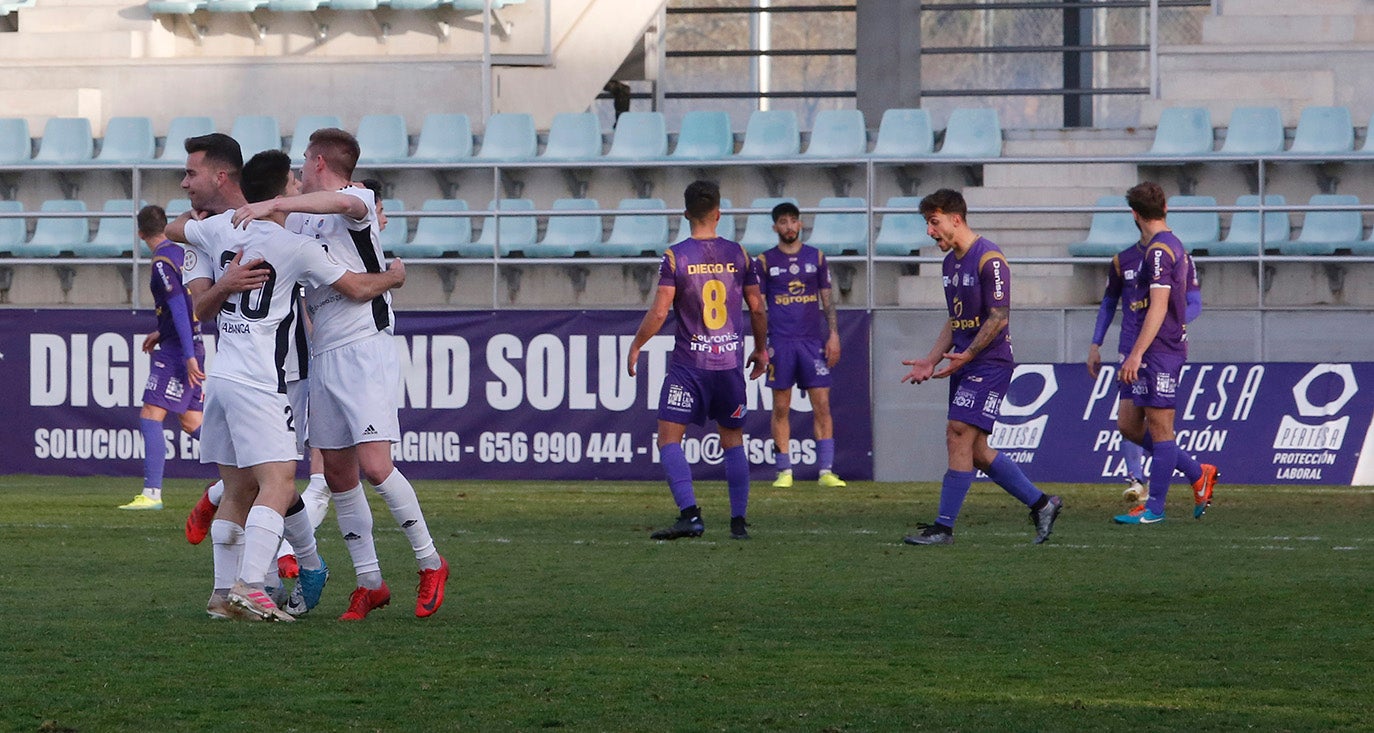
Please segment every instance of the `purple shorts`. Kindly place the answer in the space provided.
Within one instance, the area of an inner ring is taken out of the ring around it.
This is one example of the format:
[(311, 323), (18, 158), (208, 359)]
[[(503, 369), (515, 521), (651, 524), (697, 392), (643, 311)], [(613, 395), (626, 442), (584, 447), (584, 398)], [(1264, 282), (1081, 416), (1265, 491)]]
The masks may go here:
[(830, 370), (823, 355), (823, 347), (820, 342), (805, 340), (783, 340), (775, 343), (770, 343), (766, 385), (769, 389), (791, 389), (795, 384), (803, 389), (820, 388), (829, 388), (832, 382)]
[(737, 428), (742, 426), (746, 412), (746, 395), (744, 375), (739, 369), (717, 370), (703, 370), (671, 364), (662, 385), (657, 418), (662, 421), (685, 425), (689, 424), (702, 425), (709, 419), (714, 420), (722, 427)]
[[(190, 387), (187, 382), (186, 366), (184, 361), (176, 358), (169, 359), (167, 354), (160, 350), (152, 354), (149, 374), (142, 400), (143, 404), (161, 407), (174, 414), (203, 411), (203, 392), (200, 386)], [(196, 356), (203, 369), (205, 360), (203, 344), (197, 343), (195, 348)]]
[(1015, 366), (1004, 363), (967, 364), (950, 377), (950, 404), (947, 418), (970, 425), (990, 434), (1000, 412), (1001, 404), (1009, 388)]
[(1144, 357), (1135, 382), (1130, 385), (1130, 397), (1138, 407), (1172, 409), (1176, 407), (1177, 391), (1182, 369), (1186, 360), (1185, 356), (1152, 354), (1147, 352)]

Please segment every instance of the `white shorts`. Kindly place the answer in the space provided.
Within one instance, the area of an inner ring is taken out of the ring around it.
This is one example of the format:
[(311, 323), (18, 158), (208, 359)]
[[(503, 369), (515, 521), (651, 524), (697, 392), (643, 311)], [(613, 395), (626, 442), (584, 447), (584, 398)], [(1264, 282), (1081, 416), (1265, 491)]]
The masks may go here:
[(345, 449), (362, 443), (379, 441), (398, 442), (400, 437), (397, 400), (400, 383), (399, 362), (392, 336), (380, 332), (365, 339), (312, 356), (309, 395), (309, 434), (311, 447), (325, 449)]
[(308, 400), (309, 378), (287, 382), (287, 399), (291, 410), (293, 427), (295, 428), (297, 450), (300, 457), (304, 457), (307, 451), (309, 433), (308, 428)]
[(297, 460), (296, 441), (291, 412), (286, 395), (267, 389), (211, 376), (205, 384), (206, 399), (200, 443), (200, 462), (246, 468), (272, 462), (293, 462)]

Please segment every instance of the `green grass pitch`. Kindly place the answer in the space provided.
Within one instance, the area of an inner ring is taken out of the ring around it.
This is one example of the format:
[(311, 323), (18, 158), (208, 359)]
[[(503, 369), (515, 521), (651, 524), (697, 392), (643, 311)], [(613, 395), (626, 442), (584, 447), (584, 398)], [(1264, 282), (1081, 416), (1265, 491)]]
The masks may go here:
[(954, 547), (906, 547), (899, 539), (935, 513), (935, 485), (852, 483), (848, 489), (824, 490), (805, 480), (785, 492), (756, 481), (751, 509), (753, 541), (730, 541), (723, 485), (699, 485), (708, 531), (702, 539), (656, 544), (647, 534), (675, 516), (667, 489), (659, 483), (418, 483), (430, 527), (453, 570), (446, 605), (433, 619), (413, 617), (415, 566), (405, 539), (374, 495), (378, 547), (394, 603), (358, 624), (337, 623), (354, 579), (331, 512), (318, 536), (333, 575), (320, 607), (293, 625), (214, 622), (202, 612), (210, 586), (210, 547), (187, 545), (181, 526), (201, 484), (169, 481), (164, 512), (120, 513), (137, 481), (8, 476), (0, 486), (0, 731), (431, 730), (742, 730), (831, 731), (961, 730), (1371, 730), (1374, 722), (1374, 501), (1368, 489), (1231, 486), (1223, 483), (1206, 518), (1194, 522), (1187, 488), (1176, 487), (1164, 525), (1115, 527), (1107, 519), (1124, 508), (1116, 487), (1059, 485), (1067, 506), (1049, 544), (1034, 547), (1025, 510), (989, 483), (977, 483), (962, 513)]

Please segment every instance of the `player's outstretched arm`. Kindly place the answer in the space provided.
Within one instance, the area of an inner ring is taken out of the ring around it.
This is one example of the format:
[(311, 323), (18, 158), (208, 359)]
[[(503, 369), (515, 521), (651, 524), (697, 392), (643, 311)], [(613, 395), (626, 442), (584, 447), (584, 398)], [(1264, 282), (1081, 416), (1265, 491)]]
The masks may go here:
[(278, 197), (270, 200), (247, 204), (235, 210), (231, 223), (236, 227), (246, 227), (247, 222), (257, 219), (271, 219), (276, 216), (292, 213), (341, 214), (359, 221), (367, 217), (368, 210), (366, 204), (358, 197), (334, 191), (319, 191), (288, 197)]
[(181, 214), (174, 220), (168, 224), (164, 231), (164, 235), (171, 240), (183, 244), (188, 244), (185, 232), (186, 223), (192, 219), (192, 213), (188, 211)]
[(759, 286), (755, 285), (746, 285), (743, 289), (743, 294), (750, 313), (751, 328), (754, 338), (754, 350), (747, 361), (747, 365), (751, 366), (750, 379), (756, 379), (766, 371), (768, 362), (767, 341), (767, 324), (766, 305)]
[(399, 288), (404, 284), (406, 276), (404, 263), (398, 258), (393, 258), (385, 272), (377, 273), (369, 273), (347, 272), (331, 285), (337, 291), (352, 300), (361, 302), (373, 299), (392, 289)]
[(637, 331), (627, 354), (626, 366), (628, 375), (632, 377), (636, 375), (638, 358), (643, 347), (650, 339), (658, 333), (669, 315), (675, 295), (675, 286), (660, 285), (656, 292), (655, 299), (647, 311)]

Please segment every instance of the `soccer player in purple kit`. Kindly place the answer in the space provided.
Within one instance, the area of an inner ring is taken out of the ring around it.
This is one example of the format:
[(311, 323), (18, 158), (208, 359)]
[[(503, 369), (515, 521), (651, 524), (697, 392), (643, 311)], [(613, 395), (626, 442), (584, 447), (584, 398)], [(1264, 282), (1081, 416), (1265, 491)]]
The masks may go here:
[(783, 202), (774, 207), (771, 214), (779, 241), (778, 245), (757, 256), (758, 278), (767, 309), (769, 358), (766, 382), (773, 395), (771, 429), (777, 466), (776, 488), (790, 488), (793, 484), (790, 449), (790, 411), (793, 385), (806, 391), (813, 407), (813, 429), (817, 444), (819, 473), (818, 484), (828, 488), (839, 488), (847, 485), (833, 470), (834, 453), (833, 422), (830, 407), (831, 368), (839, 361), (840, 351), (836, 310), (832, 300), (829, 269), (822, 252), (800, 241), (800, 211), (793, 203)]
[(1125, 438), (1141, 444), (1152, 456), (1148, 499), (1143, 508), (1112, 517), (1117, 524), (1151, 524), (1163, 521), (1165, 500), (1175, 467), (1193, 482), (1194, 518), (1201, 518), (1210, 504), (1219, 472), (1215, 466), (1197, 463), (1174, 443), (1174, 421), (1178, 382), (1187, 357), (1187, 293), (1192, 275), (1184, 246), (1168, 227), (1165, 193), (1157, 183), (1145, 181), (1127, 190), (1127, 202), (1147, 244), (1134, 288), (1146, 291), (1143, 307), (1133, 307), (1132, 312), (1143, 313), (1132, 348), (1121, 365), (1117, 378), (1131, 389), (1131, 409), (1123, 401), (1119, 422)]
[(144, 489), (132, 501), (119, 507), (124, 510), (162, 510), (161, 490), (166, 457), (164, 442), (163, 423), (169, 411), (179, 415), (182, 430), (198, 438), (202, 420), (205, 349), (200, 336), (199, 323), (194, 317), (191, 296), (181, 277), (185, 250), (165, 237), (167, 222), (165, 211), (159, 206), (144, 206), (137, 214), (138, 234), (151, 251), (151, 288), (158, 324), (157, 329), (144, 339), (143, 350), (152, 354), (150, 373), (143, 397), (140, 422), (144, 445)]
[(755, 349), (747, 361), (753, 380), (762, 374), (767, 364), (767, 322), (756, 273), (742, 245), (715, 235), (720, 215), (720, 190), (715, 183), (697, 180), (684, 190), (685, 214), (691, 226), (691, 237), (670, 247), (662, 258), (658, 290), (632, 342), (626, 361), (628, 375), (634, 377), (642, 348), (662, 327), (671, 311), (676, 315), (676, 343), (660, 393), (657, 442), (669, 486), (680, 512), (676, 523), (651, 535), (656, 541), (701, 536), (705, 528), (694, 494), (691, 470), (681, 446), (687, 424), (703, 424), (709, 419), (716, 421), (724, 456), (731, 515), (731, 539), (749, 539), (746, 518), (749, 489), (749, 462), (743, 446), (743, 425), (746, 408), (745, 384), (741, 366), (745, 343), (740, 322), (742, 301), (748, 305)]
[[(921, 199), (920, 210), (927, 223), (927, 233), (947, 255), (943, 263), (943, 283), (949, 314), (935, 345), (925, 358), (902, 361), (912, 369), (901, 381), (920, 383), (932, 378), (950, 378), (950, 403), (946, 432), (949, 466), (942, 483), (938, 517), (933, 524), (921, 525), (921, 533), (903, 538), (908, 545), (953, 545), (953, 527), (978, 468), (1030, 510), (1030, 519), (1036, 529), (1034, 544), (1045, 543), (1063, 506), (1060, 497), (1046, 495), (1031, 483), (1017, 464), (988, 445), (987, 438), (993, 428), (1015, 368), (1009, 334), (1011, 272), (1003, 254), (995, 244), (971, 231), (967, 223), (967, 206), (961, 193), (943, 188)], [(950, 364), (937, 371), (936, 367), (946, 359)]]

